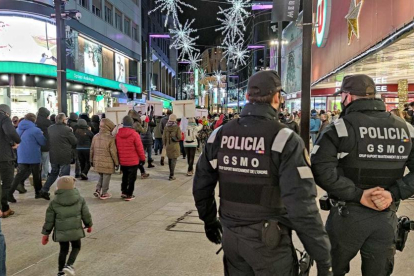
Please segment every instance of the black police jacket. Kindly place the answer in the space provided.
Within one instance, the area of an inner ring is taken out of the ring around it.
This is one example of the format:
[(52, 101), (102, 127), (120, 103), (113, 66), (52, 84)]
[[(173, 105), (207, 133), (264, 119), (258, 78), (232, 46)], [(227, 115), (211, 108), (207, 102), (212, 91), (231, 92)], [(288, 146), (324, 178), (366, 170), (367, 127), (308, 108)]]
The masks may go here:
[[(230, 122), (214, 131), (209, 138), (197, 165), (193, 186), (193, 194), (200, 219), (206, 223), (210, 223), (216, 220), (217, 210), (214, 191), (218, 182), (220, 190), (220, 221), (227, 227), (241, 226), (258, 223), (270, 218), (276, 218), (296, 231), (306, 249), (319, 264), (330, 265), (330, 243), (324, 228), (315, 199), (317, 193), (311, 170), (308, 165), (307, 156), (302, 139), (290, 129), (277, 122), (277, 112), (268, 104), (247, 104), (241, 114), (241, 118)], [(262, 189), (269, 192), (269, 197), (264, 193)]]
[[(342, 117), (336, 122), (326, 127), (319, 137), (311, 153), (312, 169), (317, 184), (328, 192), (330, 196), (341, 200), (359, 203), (364, 189), (380, 186), (385, 188), (391, 192), (395, 200), (406, 199), (414, 194), (414, 150), (412, 143), (414, 136), (414, 128), (403, 120), (385, 111), (385, 104), (379, 99), (360, 99), (351, 103), (346, 109)], [(404, 176), (405, 166), (409, 167), (410, 173)]]

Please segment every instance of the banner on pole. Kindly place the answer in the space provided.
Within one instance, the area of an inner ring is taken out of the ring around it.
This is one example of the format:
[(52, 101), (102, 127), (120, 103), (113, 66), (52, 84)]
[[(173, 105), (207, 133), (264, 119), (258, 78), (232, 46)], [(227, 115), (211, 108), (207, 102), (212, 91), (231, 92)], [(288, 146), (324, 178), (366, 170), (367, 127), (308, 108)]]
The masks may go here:
[(147, 101), (145, 106), (146, 114), (146, 115), (150, 115), (152, 108), (154, 111), (154, 116), (162, 116), (163, 110), (163, 102), (159, 101)]
[(300, 0), (273, 0), (273, 5), (271, 22), (291, 21), (295, 21), (298, 17), (299, 11)]
[(187, 117), (185, 118), (195, 117), (196, 115), (196, 108), (194, 100), (184, 100), (180, 101), (174, 101), (172, 102), (173, 108), (173, 113), (178, 117), (176, 118), (180, 118)]

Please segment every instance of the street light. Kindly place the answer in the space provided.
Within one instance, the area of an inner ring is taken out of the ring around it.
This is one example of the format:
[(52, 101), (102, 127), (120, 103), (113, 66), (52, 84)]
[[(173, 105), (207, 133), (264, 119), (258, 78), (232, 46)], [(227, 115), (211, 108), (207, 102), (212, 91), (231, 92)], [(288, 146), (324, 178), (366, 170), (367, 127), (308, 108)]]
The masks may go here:
[(152, 38), (157, 39), (169, 39), (172, 37), (168, 34), (149, 34), (149, 45), (147, 49), (147, 81), (146, 85), (147, 89), (147, 100), (150, 100), (151, 98), (152, 84), (152, 53), (151, 42)]

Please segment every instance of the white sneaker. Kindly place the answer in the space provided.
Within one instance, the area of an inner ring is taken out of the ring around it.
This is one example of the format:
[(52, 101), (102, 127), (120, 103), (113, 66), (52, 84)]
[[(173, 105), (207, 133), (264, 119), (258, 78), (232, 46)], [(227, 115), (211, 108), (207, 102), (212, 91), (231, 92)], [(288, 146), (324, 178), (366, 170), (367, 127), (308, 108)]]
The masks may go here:
[(69, 275), (75, 276), (73, 275), (75, 275), (75, 271), (73, 267), (68, 265), (67, 265), (63, 268), (63, 272), (67, 273)]

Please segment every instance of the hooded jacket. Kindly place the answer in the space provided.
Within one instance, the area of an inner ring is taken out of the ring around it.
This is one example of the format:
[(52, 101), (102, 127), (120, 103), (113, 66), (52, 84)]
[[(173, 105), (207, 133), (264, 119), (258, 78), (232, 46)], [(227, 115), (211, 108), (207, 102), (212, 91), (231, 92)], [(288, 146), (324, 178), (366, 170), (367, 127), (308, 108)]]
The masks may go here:
[(162, 126), (161, 122), (162, 118), (160, 117), (158, 117), (154, 120), (156, 121), (156, 125), (154, 129), (154, 138), (158, 139), (162, 139), (162, 129), (161, 131)]
[(99, 129), (100, 119), (98, 115), (93, 115), (91, 119), (91, 131), (96, 135), (98, 132), (99, 134)]
[(78, 126), (76, 130), (75, 135), (78, 140), (77, 147), (77, 149), (90, 149), (92, 141), (94, 134), (90, 131), (86, 121), (83, 119), (79, 119), (78, 124)]
[(77, 129), (78, 118), (79, 118), (77, 114), (72, 112), (72, 114), (71, 112), (67, 123), (69, 127), (71, 127), (75, 133), (76, 127)]
[(166, 153), (168, 158), (171, 159), (175, 159), (179, 157), (180, 155), (180, 146), (179, 142), (174, 142), (171, 137), (175, 137), (175, 139), (180, 140), (181, 140), (182, 134), (180, 129), (178, 125), (174, 125), (170, 126), (167, 125), (164, 130), (163, 135), (163, 144), (166, 148)]
[(102, 125), (98, 134), (93, 137), (92, 143), (90, 151), (90, 159), (93, 164), (94, 168), (97, 173), (109, 174), (113, 174), (115, 171), (115, 166), (119, 166), (118, 153), (114, 137), (111, 133), (115, 127), (114, 123), (108, 119), (104, 118), (101, 122)]
[(48, 131), (50, 142), (50, 160), (51, 164), (67, 165), (71, 163), (72, 155), (72, 150), (77, 144), (77, 140), (74, 134), (70, 128), (64, 124), (54, 124), (49, 127)]
[(69, 190), (57, 190), (55, 193), (55, 198), (51, 201), (46, 213), (45, 221), (42, 232), (43, 235), (49, 235), (53, 232), (53, 240), (56, 242), (61, 242), (76, 241), (86, 237), (83, 228), (93, 227), (92, 218), (84, 198), (82, 197), (77, 189), (73, 189)]
[[(199, 131), (204, 127), (201, 124), (197, 126), (197, 124), (195, 123), (188, 123), (186, 130), (184, 132), (184, 147), (196, 147), (198, 146), (198, 142), (197, 140)], [(192, 134), (192, 137), (189, 137), (189, 134)]]
[(316, 112), (311, 114), (310, 125), (310, 132), (313, 133), (317, 133), (319, 130), (321, 123), (320, 117), (319, 119)]
[(36, 121), (36, 126), (42, 131), (44, 136), (46, 140), (46, 144), (45, 145), (41, 147), (41, 151), (44, 152), (48, 152), (50, 147), (49, 142), (48, 127), (53, 124), (52, 123), (48, 118), (50, 114), (50, 111), (44, 107), (40, 107), (42, 108), (39, 108)]
[(41, 146), (46, 145), (46, 139), (43, 134), (41, 130), (31, 121), (27, 120), (22, 120), (19, 124), (18, 129), (17, 127), (17, 132), (21, 138), (21, 142), (17, 150), (18, 159), (17, 160), (19, 164), (41, 164)]
[(16, 157), (12, 148), (13, 144), (20, 144), (21, 140), (14, 127), (10, 118), (0, 111), (0, 162), (4, 162), (15, 161)]
[(118, 151), (119, 161), (122, 166), (134, 166), (138, 165), (141, 161), (145, 161), (145, 154), (142, 142), (140, 136), (133, 128), (128, 127), (124, 127), (119, 130), (116, 136), (116, 143)]

